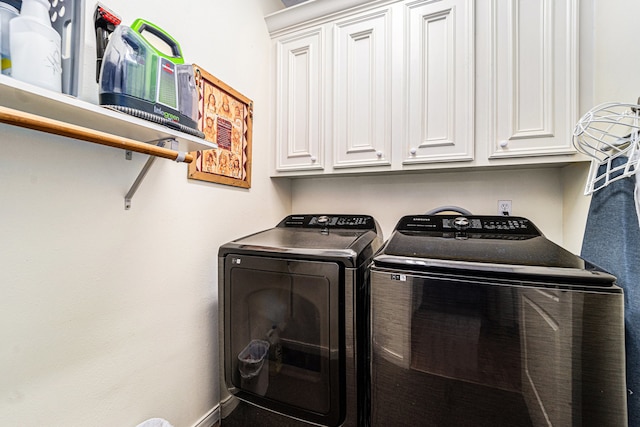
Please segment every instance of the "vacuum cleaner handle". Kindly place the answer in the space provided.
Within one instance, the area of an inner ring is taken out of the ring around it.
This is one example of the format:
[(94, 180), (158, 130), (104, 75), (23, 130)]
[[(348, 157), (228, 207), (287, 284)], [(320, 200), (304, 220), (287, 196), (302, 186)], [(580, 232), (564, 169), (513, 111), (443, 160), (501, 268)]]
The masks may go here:
[(169, 60), (176, 64), (183, 64), (184, 60), (179, 43), (170, 35), (165, 31), (156, 25), (148, 21), (141, 19), (137, 19), (131, 24), (131, 29), (144, 36), (143, 32), (148, 32), (158, 38), (163, 42), (171, 49), (172, 55), (170, 56), (161, 51), (148, 40), (147, 40), (154, 50), (156, 54)]

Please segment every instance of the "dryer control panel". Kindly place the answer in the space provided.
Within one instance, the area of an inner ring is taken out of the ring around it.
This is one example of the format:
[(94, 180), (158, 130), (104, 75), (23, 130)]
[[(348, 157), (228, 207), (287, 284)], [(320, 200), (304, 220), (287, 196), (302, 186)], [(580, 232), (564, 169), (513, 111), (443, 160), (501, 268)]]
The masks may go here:
[(376, 230), (375, 220), (371, 216), (365, 215), (328, 215), (291, 215), (282, 220), (277, 227), (294, 228), (318, 228), (347, 229), (370, 230)]

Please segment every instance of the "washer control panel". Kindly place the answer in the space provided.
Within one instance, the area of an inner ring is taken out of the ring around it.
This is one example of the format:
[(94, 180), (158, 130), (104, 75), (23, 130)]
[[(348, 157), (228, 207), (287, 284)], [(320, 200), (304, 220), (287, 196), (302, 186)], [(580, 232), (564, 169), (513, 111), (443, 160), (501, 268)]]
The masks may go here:
[(371, 216), (365, 215), (323, 215), (291, 215), (287, 217), (278, 224), (278, 227), (311, 228), (353, 229), (366, 230), (376, 230), (375, 220)]
[(527, 218), (506, 216), (480, 216), (428, 215), (419, 215), (415, 216), (406, 216), (401, 219), (395, 228), (400, 231), (448, 233), (453, 232), (482, 233), (502, 235), (520, 235), (537, 236), (542, 234)]

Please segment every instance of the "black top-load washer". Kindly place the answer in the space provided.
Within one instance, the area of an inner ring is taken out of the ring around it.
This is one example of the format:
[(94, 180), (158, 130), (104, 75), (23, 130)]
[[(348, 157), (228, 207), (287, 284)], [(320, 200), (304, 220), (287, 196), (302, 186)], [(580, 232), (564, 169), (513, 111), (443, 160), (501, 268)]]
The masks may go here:
[(219, 249), (220, 344), (222, 351), (221, 426), (278, 425), (293, 425), (355, 426), (368, 415), (364, 412), (367, 387), (358, 381), (366, 379), (368, 332), (368, 294), (366, 290), (370, 260), (382, 244), (381, 230), (373, 217), (366, 215), (291, 215), (282, 220), (277, 226), (227, 243)]
[(550, 241), (525, 217), (457, 215), (415, 215), (401, 218), (389, 239), (374, 258), (371, 270), (371, 406), (373, 426), (389, 426), (402, 419), (402, 425), (464, 426), (623, 426), (627, 425), (624, 352), (623, 295), (614, 278)]

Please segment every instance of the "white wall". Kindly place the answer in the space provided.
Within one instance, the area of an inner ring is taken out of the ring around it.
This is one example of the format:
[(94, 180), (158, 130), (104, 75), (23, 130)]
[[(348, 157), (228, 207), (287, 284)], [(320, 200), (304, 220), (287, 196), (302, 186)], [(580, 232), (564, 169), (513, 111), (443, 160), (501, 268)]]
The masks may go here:
[(589, 163), (581, 163), (567, 166), (561, 170), (561, 180), (563, 188), (563, 215), (562, 219), (563, 231), (563, 245), (567, 250), (580, 255), (590, 201), (590, 197), (584, 195), (584, 190), (587, 179), (589, 167)]
[(496, 171), (473, 171), (406, 174), (402, 175), (301, 179), (292, 183), (293, 211), (297, 213), (361, 213), (373, 215), (382, 227), (385, 239), (389, 237), (398, 220), (405, 215), (420, 214), (441, 206), (455, 205), (466, 209), (475, 214), (493, 215), (497, 213), (499, 199), (512, 200), (513, 215), (528, 216), (551, 240), (562, 242), (562, 189), (560, 169), (546, 168), (542, 170), (524, 169)]
[(268, 69), (269, 38), (262, 16), (283, 7), (279, 0), (198, 0), (184, 4), (112, 0), (105, 3), (124, 18), (126, 24), (141, 16), (163, 27), (181, 43), (187, 62), (196, 62), (255, 102), (252, 188), (248, 190), (188, 180), (186, 165), (158, 159), (134, 197), (131, 211), (124, 211), (123, 198), (147, 157), (137, 154), (128, 162), (120, 150), (0, 125), (0, 417), (1, 426), (134, 426), (151, 417), (164, 417), (176, 427), (192, 427), (218, 405), (217, 280), (217, 248), (226, 241), (274, 224), (290, 211), (290, 191), (288, 182), (272, 183), (268, 176), (268, 131), (269, 75), (259, 71)]
[(609, 102), (615, 102), (636, 103), (640, 95), (640, 75), (638, 71), (640, 64), (640, 48), (634, 41), (637, 35), (637, 21), (640, 16), (640, 2), (624, 0), (590, 0), (595, 4), (593, 25), (595, 61), (594, 60), (595, 74), (594, 78), (595, 96), (594, 104)]

